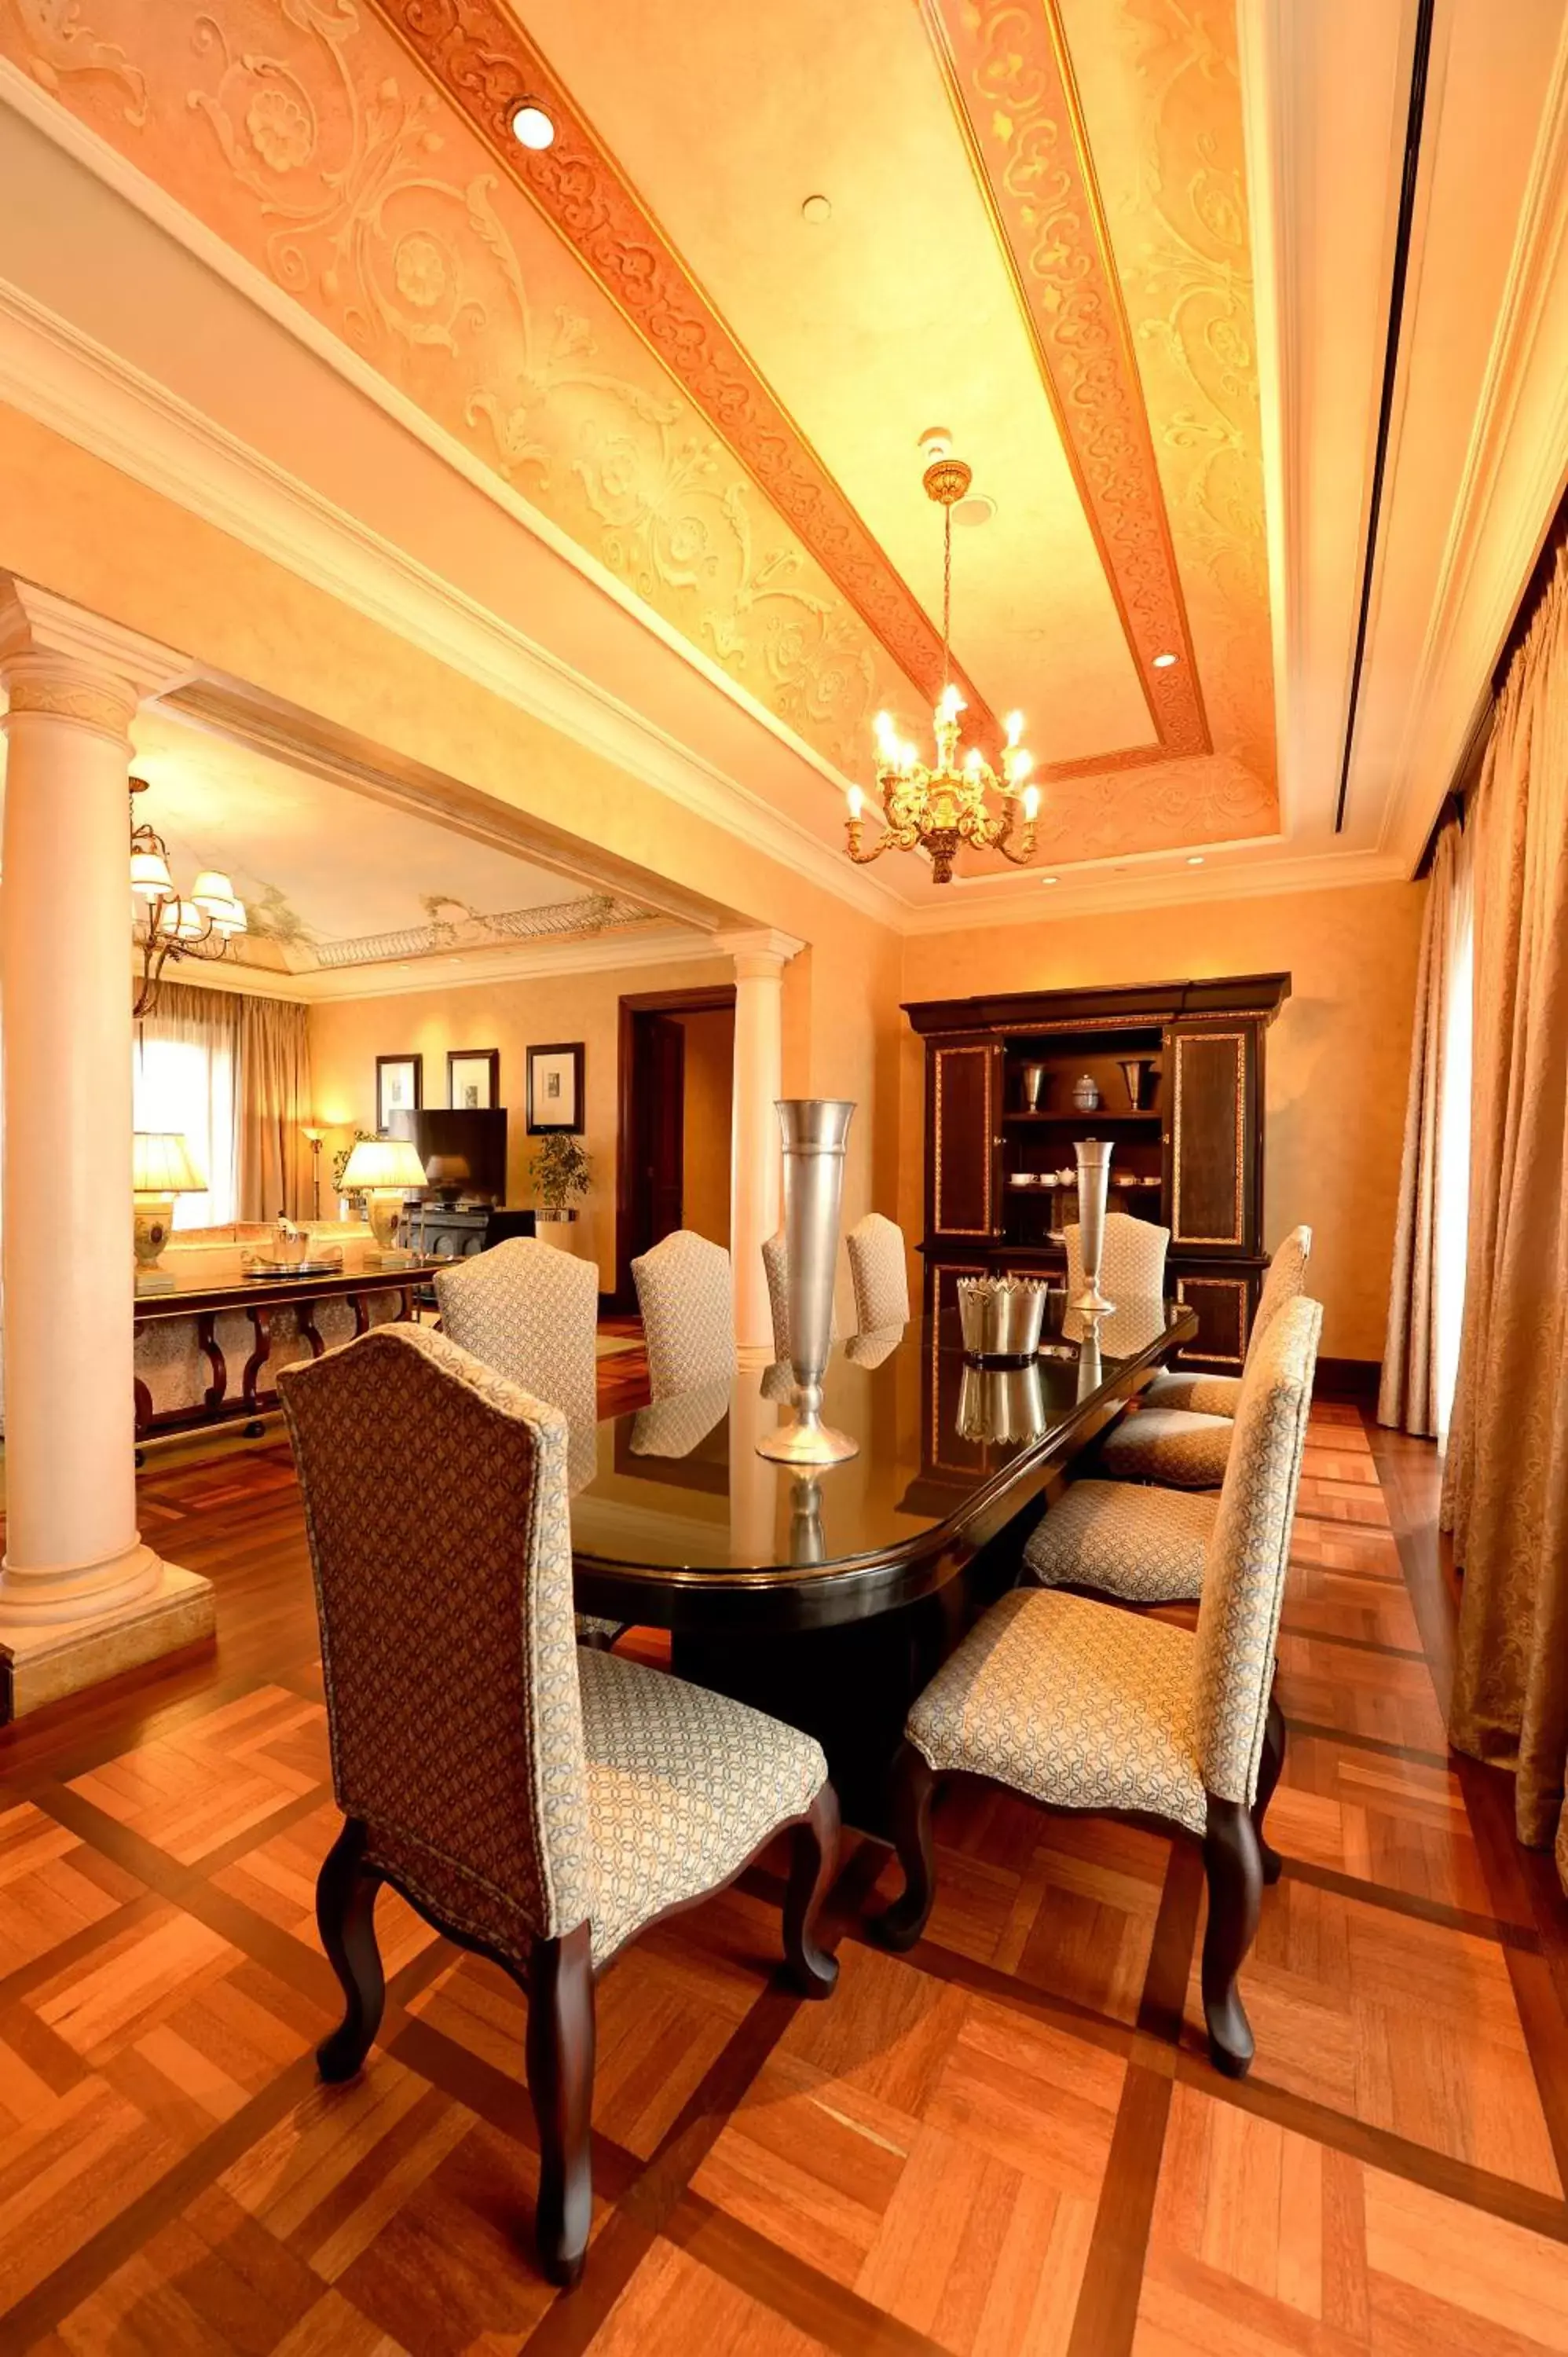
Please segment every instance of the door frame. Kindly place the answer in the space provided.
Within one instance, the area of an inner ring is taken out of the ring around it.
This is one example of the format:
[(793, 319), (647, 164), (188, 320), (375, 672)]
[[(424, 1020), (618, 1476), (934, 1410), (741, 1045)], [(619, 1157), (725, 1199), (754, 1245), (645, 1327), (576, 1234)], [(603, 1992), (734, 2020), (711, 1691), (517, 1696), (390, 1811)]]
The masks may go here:
[(616, 1164), (616, 1287), (610, 1304), (617, 1314), (634, 1314), (638, 1304), (630, 1269), (630, 1243), (636, 1180), (633, 1149), (636, 1129), (636, 1018), (642, 1014), (675, 1015), (736, 1008), (736, 989), (734, 983), (624, 995), (618, 1000), (618, 1122)]

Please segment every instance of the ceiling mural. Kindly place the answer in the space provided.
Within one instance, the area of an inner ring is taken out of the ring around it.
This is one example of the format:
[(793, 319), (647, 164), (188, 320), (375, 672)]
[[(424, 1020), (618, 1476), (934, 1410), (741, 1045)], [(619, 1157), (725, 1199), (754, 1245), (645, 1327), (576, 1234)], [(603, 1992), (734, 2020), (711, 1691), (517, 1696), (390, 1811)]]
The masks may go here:
[[(844, 775), (869, 778), (870, 716), (885, 705), (921, 736), (940, 673), (940, 534), (919, 489), (918, 428), (949, 424), (996, 512), (955, 556), (955, 661), (975, 738), (993, 736), (992, 705), (1022, 705), (1047, 785), (1040, 844), (1105, 857), (1270, 833), (1278, 826), (1260, 442), (1233, 10), (1230, 0), (783, 0), (763, 16), (682, 0), (618, 11), (615, 40), (580, 0), (0, 0), (0, 49), (274, 281)], [(522, 90), (550, 106), (554, 145), (528, 154), (507, 129)], [(800, 201), (818, 170), (834, 192), (830, 232), (800, 231)]]

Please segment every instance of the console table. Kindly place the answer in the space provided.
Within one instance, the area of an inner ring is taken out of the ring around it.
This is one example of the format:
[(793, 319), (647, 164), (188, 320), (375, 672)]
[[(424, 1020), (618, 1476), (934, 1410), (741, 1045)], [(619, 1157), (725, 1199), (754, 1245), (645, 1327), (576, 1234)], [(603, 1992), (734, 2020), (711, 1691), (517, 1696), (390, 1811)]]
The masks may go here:
[[(135, 1440), (229, 1421), (255, 1420), (276, 1405), (275, 1389), (260, 1387), (273, 1353), (275, 1317), (281, 1309), (291, 1313), (292, 1334), (317, 1358), (331, 1340), (349, 1340), (387, 1318), (413, 1318), (415, 1292), (443, 1263), (424, 1257), (402, 1268), (360, 1270), (283, 1279), (229, 1278), (219, 1283), (178, 1284), (174, 1291), (137, 1296), (134, 1308), (138, 1360), (149, 1360), (159, 1344), (173, 1345), (172, 1355), (184, 1358), (182, 1325), (206, 1374), (196, 1397), (159, 1409), (154, 1402), (151, 1363), (139, 1363), (134, 1380)], [(248, 1348), (237, 1392), (230, 1391), (230, 1365), (237, 1331)], [(317, 1319), (324, 1309), (342, 1334), (324, 1338)]]

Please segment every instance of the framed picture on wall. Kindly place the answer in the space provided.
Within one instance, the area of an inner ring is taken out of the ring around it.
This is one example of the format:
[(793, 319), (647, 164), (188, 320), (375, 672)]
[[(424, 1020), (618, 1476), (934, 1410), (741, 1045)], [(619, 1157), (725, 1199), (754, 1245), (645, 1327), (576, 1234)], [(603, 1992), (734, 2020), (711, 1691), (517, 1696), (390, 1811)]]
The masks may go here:
[(529, 1135), (542, 1135), (555, 1131), (581, 1132), (584, 1120), (585, 1044), (580, 1042), (528, 1047), (526, 1126)]
[(378, 1132), (387, 1131), (392, 1113), (415, 1111), (423, 1107), (423, 1057), (419, 1054), (378, 1056), (376, 1060), (376, 1116)]
[(447, 1051), (448, 1104), (451, 1109), (494, 1109), (499, 1105), (499, 1050), (492, 1049), (484, 1050)]

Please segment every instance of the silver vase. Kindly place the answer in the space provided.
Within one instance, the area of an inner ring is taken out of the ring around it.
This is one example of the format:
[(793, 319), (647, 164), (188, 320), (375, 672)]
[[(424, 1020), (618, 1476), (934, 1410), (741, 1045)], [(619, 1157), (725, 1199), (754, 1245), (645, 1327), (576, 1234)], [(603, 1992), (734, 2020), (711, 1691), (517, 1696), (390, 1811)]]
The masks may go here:
[(760, 1455), (787, 1463), (814, 1465), (837, 1463), (857, 1453), (859, 1442), (822, 1424), (822, 1381), (829, 1358), (846, 1140), (855, 1107), (852, 1101), (787, 1100), (777, 1103), (784, 1147), (784, 1226), (788, 1271), (788, 1310), (794, 1422), (757, 1443)]
[(1104, 1311), (1115, 1307), (1101, 1291), (1100, 1279), (1102, 1261), (1112, 1143), (1090, 1139), (1078, 1141), (1075, 1147), (1078, 1169), (1079, 1224), (1083, 1287), (1071, 1300), (1069, 1307), (1079, 1311)]

